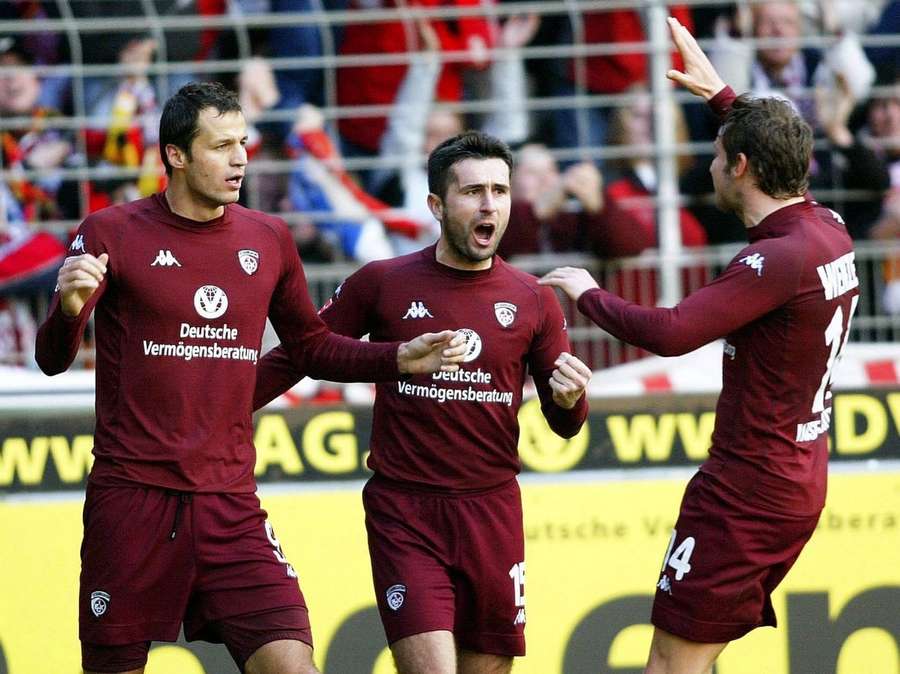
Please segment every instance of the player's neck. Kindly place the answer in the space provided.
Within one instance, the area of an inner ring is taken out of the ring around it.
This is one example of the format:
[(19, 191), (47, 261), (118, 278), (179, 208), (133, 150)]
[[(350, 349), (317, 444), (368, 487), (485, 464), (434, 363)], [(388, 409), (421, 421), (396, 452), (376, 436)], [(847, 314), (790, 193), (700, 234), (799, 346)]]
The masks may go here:
[(448, 244), (442, 236), (437, 243), (435, 253), (435, 259), (439, 263), (457, 270), (470, 271), (479, 271), (489, 269), (493, 263), (493, 256), (483, 260), (474, 261), (464, 257), (455, 251), (452, 245)]
[(774, 212), (784, 207), (805, 201), (805, 197), (792, 197), (784, 199), (777, 199), (760, 192), (744, 198), (743, 209), (737, 214), (747, 229), (751, 228), (757, 225)]
[(206, 222), (222, 216), (224, 212), (224, 205), (200, 202), (194, 197), (183, 183), (174, 179), (169, 182), (164, 195), (170, 209), (173, 213), (187, 219), (199, 222)]

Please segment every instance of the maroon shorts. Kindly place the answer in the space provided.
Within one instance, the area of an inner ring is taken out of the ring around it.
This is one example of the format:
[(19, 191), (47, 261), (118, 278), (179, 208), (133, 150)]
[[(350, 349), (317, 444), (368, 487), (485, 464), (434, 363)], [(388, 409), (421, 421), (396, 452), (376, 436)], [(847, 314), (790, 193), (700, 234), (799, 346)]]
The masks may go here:
[(738, 639), (756, 627), (777, 625), (770, 595), (793, 565), (817, 525), (818, 516), (791, 517), (754, 507), (745, 503), (702, 472), (698, 472), (690, 481), (684, 494), (678, 519), (666, 552), (653, 606), (652, 623), (663, 630), (692, 641), (706, 643), (723, 643)]
[(439, 630), (452, 631), (460, 647), (477, 652), (513, 656), (525, 655), (524, 564), (524, 541), (520, 490), (515, 480), (482, 492), (454, 495), (413, 490), (375, 476), (368, 482), (363, 492), (363, 499), (376, 598), (389, 644), (413, 634)]
[[(98, 487), (88, 484), (84, 512), (84, 532), (79, 603), (80, 638), (84, 645), (84, 668), (104, 672), (98, 665), (111, 656), (109, 646), (126, 646), (131, 658), (148, 641), (176, 641), (183, 621), (187, 640), (201, 639), (226, 644), (236, 659), (245, 658), (265, 643), (278, 639), (296, 639), (312, 644), (306, 607), (294, 570), (287, 561), (255, 494), (179, 494), (156, 488), (128, 487)], [(254, 626), (267, 626), (266, 630), (252, 635), (242, 627), (250, 615)]]

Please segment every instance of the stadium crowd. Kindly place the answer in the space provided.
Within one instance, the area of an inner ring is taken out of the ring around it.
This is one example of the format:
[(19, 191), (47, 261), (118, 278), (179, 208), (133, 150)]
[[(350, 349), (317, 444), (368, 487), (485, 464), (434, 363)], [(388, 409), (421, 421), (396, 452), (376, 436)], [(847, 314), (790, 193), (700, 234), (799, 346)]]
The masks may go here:
[[(158, 192), (165, 182), (157, 143), (160, 103), (189, 80), (216, 79), (237, 91), (251, 130), (250, 153), (262, 166), (241, 196), (256, 208), (284, 216), (292, 225), (299, 254), (307, 265), (345, 260), (362, 263), (416, 249), (435, 241), (440, 232), (421, 195), (428, 193), (424, 159), (439, 143), (466, 128), (480, 128), (501, 138), (517, 150), (512, 219), (500, 252), (504, 257), (551, 252), (583, 252), (605, 259), (636, 255), (658, 244), (654, 194), (658, 188), (647, 49), (576, 49), (647, 41), (644, 9), (589, 10), (575, 18), (567, 13), (519, 14), (490, 0), (230, 0), (126, 2), (17, 0), (0, 4), (0, 22), (24, 28), (0, 34), (0, 137), (2, 144), (0, 195), (0, 361), (27, 364), (35, 329), (76, 224), (91, 211)], [(900, 36), (900, 0), (779, 0), (696, 5), (672, 4), (668, 10), (710, 47), (711, 59), (736, 90), (778, 94), (790, 100), (817, 132), (810, 189), (843, 216), (854, 238), (896, 240), (900, 232), (900, 45), (876, 36)], [(673, 114), (679, 151), (677, 171), (683, 202), (678, 218), (685, 247), (745, 240), (743, 225), (712, 207), (709, 162), (717, 122), (703, 106), (680, 97)], [(884, 267), (883, 311), (900, 314), (900, 262)], [(132, 20), (134, 29), (66, 32), (58, 21), (95, 19)], [(590, 107), (569, 107), (581, 93), (592, 97)], [(323, 9), (337, 18), (320, 23)], [(286, 12), (286, 20), (260, 20)], [(48, 29), (33, 30), (43, 18)]]

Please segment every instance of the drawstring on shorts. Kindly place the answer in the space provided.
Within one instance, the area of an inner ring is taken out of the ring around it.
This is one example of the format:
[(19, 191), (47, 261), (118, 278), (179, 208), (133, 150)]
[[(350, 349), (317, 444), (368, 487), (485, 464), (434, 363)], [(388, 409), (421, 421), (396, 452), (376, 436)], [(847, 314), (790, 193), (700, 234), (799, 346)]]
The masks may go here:
[(186, 492), (168, 491), (167, 493), (172, 496), (176, 496), (178, 499), (174, 516), (172, 528), (169, 539), (173, 541), (176, 537), (178, 526), (180, 522), (183, 508), (185, 504), (190, 503), (192, 498), (191, 494)]

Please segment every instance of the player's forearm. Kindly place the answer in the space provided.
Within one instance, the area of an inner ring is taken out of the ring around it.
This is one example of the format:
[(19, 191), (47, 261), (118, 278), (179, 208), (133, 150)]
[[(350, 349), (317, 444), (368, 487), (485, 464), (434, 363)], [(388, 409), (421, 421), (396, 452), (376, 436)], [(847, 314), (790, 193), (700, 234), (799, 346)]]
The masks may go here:
[(85, 307), (79, 316), (71, 317), (64, 314), (59, 305), (58, 301), (54, 300), (50, 313), (37, 332), (35, 346), (35, 358), (38, 365), (44, 373), (51, 376), (63, 372), (68, 369), (77, 354), (88, 318), (91, 312), (89, 307)]
[(398, 380), (401, 376), (398, 366), (397, 353), (399, 342), (374, 343), (357, 340), (330, 332), (326, 332), (316, 340), (305, 343), (291, 343), (285, 340), (284, 345), (297, 371), (306, 373), (308, 377), (337, 382), (373, 382)]
[(598, 287), (582, 294), (578, 301), (579, 310), (601, 328), (623, 341), (662, 356), (678, 356), (692, 351), (720, 336), (699, 328), (700, 323), (677, 309), (653, 308), (636, 305)]
[(572, 408), (568, 409), (559, 406), (551, 399), (542, 401), (542, 412), (552, 431), (563, 438), (573, 438), (582, 427), (587, 417), (588, 409), (587, 397), (584, 393)]
[(283, 346), (279, 346), (269, 351), (259, 362), (257, 368), (253, 404), (253, 411), (258, 410), (291, 388), (305, 376), (303, 372), (297, 369)]
[(718, 117), (720, 121), (724, 120), (725, 115), (729, 112), (735, 99), (737, 98), (737, 94), (732, 89), (727, 85), (708, 101), (708, 105), (713, 112)]

